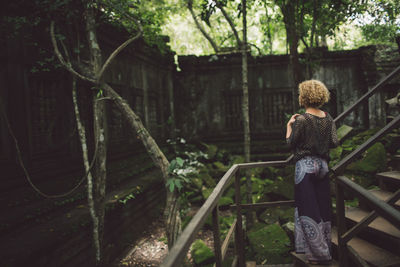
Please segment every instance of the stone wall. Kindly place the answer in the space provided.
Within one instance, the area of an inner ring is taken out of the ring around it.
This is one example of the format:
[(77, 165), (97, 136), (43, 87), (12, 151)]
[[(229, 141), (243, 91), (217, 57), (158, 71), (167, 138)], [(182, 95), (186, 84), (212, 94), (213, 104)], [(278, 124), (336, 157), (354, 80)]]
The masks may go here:
[[(215, 140), (228, 138), (238, 140), (242, 138), (241, 107), (241, 55), (186, 56), (179, 57), (179, 66), (181, 70), (178, 74), (175, 89), (175, 94), (178, 126), (186, 135), (204, 139)], [(280, 138), (284, 135), (286, 115), (293, 113), (292, 102), (292, 90), (294, 86), (289, 63), (289, 57), (285, 55), (275, 55), (255, 58), (249, 56), (249, 94), (250, 124), (252, 139)], [(312, 78), (320, 80), (326, 84), (331, 93), (331, 102), (324, 108), (335, 116), (346, 109), (375, 84), (384, 75), (376, 68), (375, 55), (376, 51), (375, 47), (365, 47), (355, 50), (330, 52), (326, 50), (319, 51), (319, 56), (314, 63), (314, 74)], [(372, 125), (377, 126), (376, 121), (384, 121), (384, 113), (377, 114), (376, 109), (365, 104), (347, 117), (344, 122), (354, 127), (363, 128), (368, 128), (370, 119), (376, 122)]]
[[(6, 117), (17, 140), (25, 166), (34, 185), (48, 195), (62, 194), (73, 188), (84, 175), (81, 151), (77, 134), (71, 94), (72, 82), (70, 74), (61, 69), (48, 72), (32, 73), (31, 68), (34, 63), (29, 49), (21, 39), (12, 39), (1, 42), (0, 65), (0, 93)], [(87, 206), (86, 182), (70, 195), (58, 198), (46, 198), (38, 194), (30, 185), (18, 162), (17, 151), (3, 114), (0, 120), (0, 168), (1, 172), (0, 205), (0, 262), (5, 266), (93, 266), (92, 231), (91, 222)], [(128, 126), (124, 119), (112, 103), (107, 103), (108, 132), (107, 193), (105, 232), (105, 256), (108, 262), (112, 261), (144, 231), (147, 225), (161, 215), (165, 197), (165, 188), (160, 173), (154, 166), (137, 136)], [(172, 77), (175, 67), (172, 54), (162, 55), (156, 50), (145, 45), (143, 41), (137, 41), (121, 53), (112, 64), (105, 75), (105, 80), (126, 99), (162, 147), (172, 130), (167, 122), (172, 115)], [(92, 92), (89, 84), (78, 82), (78, 90), (80, 110), (90, 140), (92, 135), (91, 106)], [(102, 29), (100, 33), (101, 46), (105, 57), (123, 41), (122, 36), (109, 29)], [(89, 158), (93, 156), (93, 144), (89, 142)], [(127, 200), (131, 194), (136, 198)]]

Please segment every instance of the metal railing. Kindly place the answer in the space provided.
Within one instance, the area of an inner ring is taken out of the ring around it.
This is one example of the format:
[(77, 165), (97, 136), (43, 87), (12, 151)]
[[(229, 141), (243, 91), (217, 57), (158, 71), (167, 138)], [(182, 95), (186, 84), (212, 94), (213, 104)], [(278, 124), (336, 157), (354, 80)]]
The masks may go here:
[[(255, 203), (241, 204), (240, 183), (240, 170), (252, 168), (286, 166), (291, 160), (293, 155), (287, 159), (282, 161), (276, 161), (236, 164), (231, 167), (221, 179), (205, 202), (181, 234), (176, 242), (160, 266), (163, 267), (174, 267), (181, 266), (193, 241), (194, 241), (198, 232), (204, 224), (208, 216), (212, 213), (212, 218), (214, 241), (214, 249), (216, 261), (215, 266), (220, 267), (225, 257), (229, 243), (233, 236), (235, 240), (235, 255), (232, 266), (245, 266), (244, 249), (244, 242), (242, 218), (242, 209), (252, 209), (266, 207), (289, 206), (294, 206), (294, 200), (259, 203)], [(370, 193), (366, 190), (342, 176), (337, 176), (336, 181), (338, 234), (339, 248), (339, 255), (340, 266), (347, 266), (348, 251), (354, 255), (354, 249), (347, 247), (347, 242), (358, 232), (376, 217), (378, 214), (387, 219), (398, 227), (400, 220), (400, 212), (389, 205), (395, 202), (399, 197), (399, 191), (385, 203), (377, 199)], [(374, 209), (368, 217), (358, 224), (362, 226), (356, 226), (346, 233), (344, 209), (344, 197), (342, 189), (350, 190), (359, 197), (366, 200)], [(225, 191), (233, 181), (235, 176), (235, 203), (232, 207), (236, 212), (236, 219), (230, 228), (225, 239), (221, 244), (219, 226), (219, 215), (218, 202)], [(358, 148), (347, 156), (331, 169), (334, 176), (341, 174), (345, 167), (373, 144), (381, 137), (398, 125), (400, 121), (399, 115), (386, 126)], [(357, 107), (380, 89), (400, 72), (400, 66), (399, 66), (363, 96), (354, 104), (334, 119), (335, 122), (340, 121)]]

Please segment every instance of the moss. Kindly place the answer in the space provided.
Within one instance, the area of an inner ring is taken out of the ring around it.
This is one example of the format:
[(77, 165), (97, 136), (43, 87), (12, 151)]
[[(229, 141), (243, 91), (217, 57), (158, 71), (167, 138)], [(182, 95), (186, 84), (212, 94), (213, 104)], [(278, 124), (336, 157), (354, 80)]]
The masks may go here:
[(222, 162), (217, 161), (213, 163), (213, 166), (216, 168), (220, 171), (225, 173), (229, 168), (229, 167), (224, 165)]
[(284, 230), (277, 224), (273, 224), (262, 227), (258, 226), (249, 231), (248, 235), (250, 248), (254, 254), (254, 257), (257, 263), (260, 263), (265, 261), (269, 264), (289, 263), (291, 260), (289, 253), (291, 249), (291, 243), (289, 238)]
[(237, 164), (244, 163), (245, 161), (244, 157), (243, 156), (235, 155), (233, 156), (232, 156), (231, 160), (232, 164)]
[(367, 150), (364, 154), (362, 159), (353, 163), (348, 166), (347, 170), (349, 170), (358, 173), (374, 173), (385, 170), (387, 164), (386, 151), (382, 143), (377, 142)]
[(234, 199), (235, 195), (235, 189), (234, 187), (230, 187), (229, 189), (225, 191), (224, 196)]
[(215, 181), (206, 170), (202, 169), (204, 170), (201, 170), (198, 177), (201, 179), (206, 186), (211, 187), (215, 187), (216, 183)]
[(213, 188), (203, 188), (202, 193), (203, 198), (206, 199), (209, 197), (213, 190)]
[(279, 176), (275, 182), (275, 184), (274, 193), (275, 193), (289, 200), (294, 199), (294, 191), (293, 174), (292, 176), (280, 177)]
[(195, 240), (191, 248), (191, 252), (194, 262), (197, 266), (204, 266), (204, 265), (213, 263), (215, 260), (215, 256), (212, 250), (209, 248), (207, 246), (202, 240), (198, 239), (196, 240)]
[(201, 189), (203, 184), (203, 180), (202, 179), (198, 177), (195, 177), (191, 179), (192, 184), (198, 189), (200, 190)]
[(207, 149), (206, 154), (208, 155), (208, 159), (212, 159), (215, 158), (216, 154), (218, 150), (217, 146), (213, 145), (206, 145)]
[(343, 148), (340, 146), (337, 147), (332, 149), (330, 149), (329, 153), (330, 159), (331, 161), (335, 161), (341, 158), (342, 152), (343, 152)]
[(343, 125), (337, 129), (337, 136), (339, 140), (341, 140), (349, 134), (353, 129), (352, 127), (345, 125)]
[(275, 207), (273, 208), (268, 208), (263, 212), (259, 215), (259, 219), (267, 224), (271, 224), (279, 222), (280, 223), (285, 223), (289, 221), (293, 221), (294, 212), (294, 208), (287, 208)]
[(221, 207), (230, 205), (234, 203), (232, 198), (226, 197), (221, 197), (219, 201), (219, 206), (221, 206)]

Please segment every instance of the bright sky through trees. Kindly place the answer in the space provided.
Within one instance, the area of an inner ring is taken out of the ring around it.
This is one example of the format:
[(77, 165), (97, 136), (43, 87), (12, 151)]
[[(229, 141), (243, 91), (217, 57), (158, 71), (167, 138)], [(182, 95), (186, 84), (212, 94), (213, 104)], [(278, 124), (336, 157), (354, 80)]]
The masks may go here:
[[(365, 45), (377, 43), (390, 43), (394, 44), (394, 36), (400, 34), (400, 4), (393, 0), (368, 0), (369, 5), (368, 12), (352, 17), (345, 23), (335, 30), (334, 36), (327, 37), (327, 45), (330, 50), (353, 49)], [(272, 54), (286, 54), (287, 52), (285, 29), (282, 20), (282, 15), (277, 7), (273, 5), (273, 1), (266, 1), (268, 5), (261, 5), (259, 1), (255, 0), (249, 8), (248, 15), (248, 39), (252, 46), (252, 54), (270, 54), (269, 41), (266, 34), (266, 29), (269, 28), (272, 34)], [(213, 54), (214, 52), (211, 46), (196, 27), (190, 14), (184, 3), (174, 0), (175, 4), (180, 5), (179, 11), (168, 17), (166, 22), (162, 27), (163, 34), (170, 36), (170, 47), (179, 55), (202, 55)], [(210, 17), (211, 28), (208, 27), (213, 37), (216, 38), (220, 45), (226, 47), (233, 46), (228, 25), (221, 19), (222, 15), (218, 11)], [(232, 1), (231, 8), (235, 8), (235, 1)], [(241, 26), (239, 18), (237, 21), (240, 30)], [(233, 13), (236, 10), (229, 10)], [(212, 0), (207, 0), (209, 4)], [(302, 51), (303, 47), (298, 47)], [(200, 10), (196, 11), (200, 14)], [(205, 23), (202, 24), (207, 27)]]

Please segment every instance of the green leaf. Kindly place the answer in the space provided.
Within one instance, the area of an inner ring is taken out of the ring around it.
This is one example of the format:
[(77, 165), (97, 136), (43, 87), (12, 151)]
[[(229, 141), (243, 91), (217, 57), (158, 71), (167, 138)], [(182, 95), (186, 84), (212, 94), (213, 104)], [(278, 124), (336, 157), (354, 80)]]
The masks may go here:
[(182, 158), (178, 157), (177, 156), (176, 161), (179, 167), (182, 167), (184, 163), (184, 160)]
[(169, 185), (169, 188), (170, 192), (173, 192), (175, 187), (174, 181), (173, 183), (172, 181)]
[(175, 184), (179, 191), (180, 189), (181, 191), (182, 186), (183, 187), (180, 180), (176, 179), (178, 180), (175, 180)]

